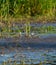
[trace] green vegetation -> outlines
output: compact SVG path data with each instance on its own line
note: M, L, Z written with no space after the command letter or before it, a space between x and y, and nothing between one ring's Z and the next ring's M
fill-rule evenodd
M0 30L0 37L4 38L4 37L8 38L6 37L19 37L23 35L30 36L30 35L34 35L38 36L40 33L40 35L43 34L56 34L56 26L46 26L44 25L39 27L37 26L31 26L30 23L26 23L28 24L25 24L25 26L19 27L16 25L15 27L11 27L10 29L10 33L9 30L9 28L3 28L1 32Z
M2 21L3 20L7 21L16 20L14 19L19 20L21 17L21 19L26 17L26 18L30 17L28 18L32 17L36 17L36 19L42 20L40 19L45 20L50 20L55 19L56 15L56 0L0 0L0 20ZM11 24L9 22L6 23Z
M8 35L9 33L9 36L12 35L16 36L14 34L17 33L21 34L21 32L25 32L27 36L29 33L30 35L30 32L34 31L32 32L36 31L38 33L46 33L48 30L48 33L52 32L53 34L53 29L54 29L54 33L56 33L56 27L52 28L54 27L49 26L51 27L45 27L45 26L38 28L34 27L34 28L30 26L31 21L35 23L36 22L34 21L39 22L45 23L50 21L51 22L55 21L56 17L56 0L0 0L0 35L4 35L2 34ZM20 27L13 24L17 22L20 23L24 24L22 23L27 24L23 27ZM33 29L35 30L32 30ZM12 33L13 32L13 35ZM5 34L6 33L8 34Z

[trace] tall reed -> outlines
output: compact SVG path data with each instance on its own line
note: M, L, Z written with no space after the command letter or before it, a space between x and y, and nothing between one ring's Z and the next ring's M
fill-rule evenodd
M56 7L56 0L0 0L0 18L2 21L2 18L6 20L8 19L8 17L18 18L22 16L27 16L25 17L30 16L41 16L45 15L46 16L51 16L49 17L54 16L56 15L55 13Z

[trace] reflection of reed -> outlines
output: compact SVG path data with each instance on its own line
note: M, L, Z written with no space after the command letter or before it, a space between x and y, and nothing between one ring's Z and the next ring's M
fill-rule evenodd
M6 64L5 60L2 64L2 65L6 65Z
M30 61L30 64L26 64L24 60L20 60L20 64L17 63L17 61L12 62L10 59L6 62L5 61L0 65L42 65L42 62L38 63L39 64L34 64L32 60L34 59L30 59L27 61Z
M52 63L47 63L46 61L42 62L40 60L40 63L36 64L33 63L32 60L27 60L30 61L30 64L26 64L24 60L22 60L21 59L20 64L17 63L17 61L12 62L11 60L10 60L6 62L4 61L1 65L41 65L50 64Z

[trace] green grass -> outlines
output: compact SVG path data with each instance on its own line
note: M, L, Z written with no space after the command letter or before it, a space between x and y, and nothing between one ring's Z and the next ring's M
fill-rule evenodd
M39 20L42 19L42 20L49 20L49 19L51 20L54 19L56 17L56 0L12 0L12 1L11 0L0 0L0 19L2 21L2 20L8 21L7 23L10 24L10 22L8 22L12 20L12 17L13 19L16 19L16 20L20 18L22 18L22 19L26 17L26 18L30 18L30 17L36 17L37 19L39 19ZM43 17L44 17L44 18ZM42 19L43 18L43 19Z

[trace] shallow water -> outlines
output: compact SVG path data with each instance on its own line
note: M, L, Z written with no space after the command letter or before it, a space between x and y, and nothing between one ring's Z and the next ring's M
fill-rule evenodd
M16 61L19 65L21 60L22 61L23 61L27 64L31 64L31 63L35 64L39 64L38 63L46 61L47 62L52 61L56 61L56 49L51 48L49 49L37 49L30 48L26 49L22 49L24 50L20 49L17 49L10 52L5 52L5 54L0 54L0 63L5 62L3 61L8 61L9 59L13 62ZM54 58L55 56L55 60ZM5 51L6 51L6 50L5 49Z

